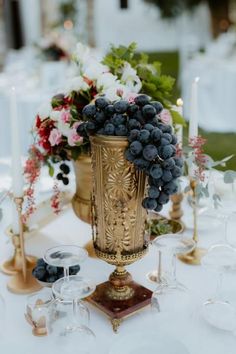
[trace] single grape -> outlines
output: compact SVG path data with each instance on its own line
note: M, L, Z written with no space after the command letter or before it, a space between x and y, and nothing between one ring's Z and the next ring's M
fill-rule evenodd
M82 113L82 115L90 119L93 118L96 112L96 106L94 104L91 104L87 105L83 108Z
M157 202L157 205L155 209L153 210L158 213L159 212L162 210L162 205Z
M46 268L47 271L49 275L56 275L57 273L57 267L51 265L47 265Z
M63 174L62 173L58 173L56 176L56 177L58 180L62 180L63 178Z
M170 170L174 168L175 166L175 162L174 158L170 158L165 160L164 160L162 165L164 169Z
M160 165L158 164L152 164L149 171L150 175L155 179L158 179L162 177L163 173L163 171Z
M110 104L106 106L104 111L106 115L106 116L111 117L115 112L114 106L111 104Z
M156 101L151 101L150 104L155 108L156 112L156 114L160 114L163 109L163 106L160 102Z
M95 102L95 106L100 109L102 110L103 109L110 104L110 102L107 98L103 97L100 97L96 99Z
M167 204L169 201L169 196L164 192L162 190L158 198L157 202L162 205Z
M136 158L135 155L132 154L130 150L131 149L126 149L125 153L125 157L128 161L133 162L134 162L135 158Z
M131 143L129 147L130 148L130 152L134 155L136 156L140 154L142 152L143 148L142 144L138 141L135 141Z
M172 173L168 170L163 170L163 172L162 177L161 177L164 182L170 182L173 178Z
M171 172L174 178L177 178L181 176L182 174L182 169L180 167L176 166L172 169L171 168Z
M170 158L170 156L171 158L173 154L173 150L171 145L167 145L160 147L160 149L158 151L161 157L161 158L166 159Z
M152 131L151 133L151 137L154 143L155 143L159 142L162 136L162 132L159 128L155 127Z
M64 163L63 162L60 166L60 170L65 174L67 174L65 175L69 174L70 170L70 167Z
M131 116L136 112L139 110L139 106L134 103L132 105L131 103L127 110L127 114L130 116Z
M143 199L142 204L145 209L147 209L151 210L155 209L157 205L157 201L155 199L148 197L147 197Z
M147 95L141 94L139 95L136 97L135 96L134 102L139 106L146 106L144 105L149 104L150 99L149 98Z
M107 123L104 129L104 133L107 135L114 135L115 131L115 127L112 123L108 123L108 125Z
M68 185L69 183L69 179L67 177L63 177L62 181L64 185Z
M155 186L151 186L148 190L148 193L149 197L155 199L159 197L160 193L160 192L159 188Z
M142 171L147 169L149 166L149 162L140 157L141 158L135 158L135 160L133 162L135 166L138 170L142 170Z
M154 128L154 126L152 124L148 123L144 125L144 129L150 131L151 132Z
M127 136L127 133L128 131L125 125L121 124L119 125L117 125L119 126L115 128L115 135L120 136Z
M128 128L131 130L136 129L140 129L141 127L141 126L140 122L135 119L129 119L128 124Z
M164 189L165 193L169 195L177 193L178 189L178 187L175 181L173 179L171 182L167 183L163 186L163 191Z
M125 113L127 110L129 106L129 102L124 100L122 100L115 102L114 105L115 112L120 113Z
M177 138L176 135L172 134L171 136L172 138L171 143L174 145L176 145L178 141L177 142Z
M151 161L155 159L158 155L158 151L156 147L153 145L152 145L148 144L150 145L146 145L143 150L143 156L146 160Z
M134 129L130 131L128 137L129 142L131 142L135 140L138 140L140 133L140 131L138 129Z
M175 162L176 166L181 167L182 168L184 163L182 158L180 157L174 157Z
M106 119L106 117L103 111L98 111L97 113L96 111L95 117L95 121L99 124L105 123L104 122Z
M142 143L147 144L150 140L150 131L145 129L141 129L143 130L140 130L139 141Z
M146 105L142 108L142 111L143 115L146 119L150 119L154 118L156 114L156 110L152 105L148 104Z

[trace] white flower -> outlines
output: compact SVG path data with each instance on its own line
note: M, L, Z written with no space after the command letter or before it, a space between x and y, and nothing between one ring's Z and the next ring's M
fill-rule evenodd
M89 47L86 46L79 42L78 44L77 42L76 49L75 54L74 54L78 62L82 64L86 62L90 56L90 51Z
M112 86L107 89L102 91L102 92L105 96L106 97L111 101L115 101L120 99L126 97L126 96L130 91L126 86L119 83L116 83L116 85Z
M40 119L43 120L49 117L51 113L52 110L51 101L48 101L44 103L39 107L38 112L38 114Z
M136 92L137 93L141 90L142 84L140 79L137 74L137 72L134 68L133 69L129 63L125 63L124 66L121 78L121 82L125 83L125 84L132 92Z
M109 68L106 66L100 63L96 60L95 59L91 59L85 66L83 75L93 81L98 79L101 75L109 71Z
M85 82L82 76L78 76L71 79L67 84L65 91L66 95L68 95L73 91L77 91L75 92L82 91L87 91L89 89L89 85Z
M99 76L97 80L96 86L98 90L102 90L103 91L111 87L116 85L117 83L117 77L115 76L111 73L104 73Z

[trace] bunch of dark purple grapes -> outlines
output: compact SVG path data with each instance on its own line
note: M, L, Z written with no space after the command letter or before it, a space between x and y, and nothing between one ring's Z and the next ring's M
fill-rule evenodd
M106 98L102 97L96 99L95 104L90 104L84 107L83 114L87 122L82 123L77 130L78 134L84 137L95 134L119 136L128 136L129 146L125 153L126 159L134 164L137 170L143 171L149 176L148 181L149 185L148 196L144 199L142 204L144 208L160 212L163 205L169 201L170 195L175 194L178 189L176 179L181 176L183 164L182 158L176 157L176 148L177 140L170 125L164 124L160 119L159 115L163 109L162 103L155 101L150 101L149 97L143 94L137 96L132 104L122 99L114 103L110 103Z

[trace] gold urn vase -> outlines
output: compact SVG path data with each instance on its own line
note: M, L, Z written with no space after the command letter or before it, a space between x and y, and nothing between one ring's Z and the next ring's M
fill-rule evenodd
M91 157L87 154L81 154L76 161L73 161L74 168L76 181L76 191L74 196L72 200L72 206L75 213L81 220L91 224L91 203L92 181Z
M98 135L90 137L92 158L93 191L92 214L93 242L96 254L99 258L116 267L107 282L98 285L94 294L88 300L98 307L110 317L113 325L113 329L116 330L122 319L127 316L150 303L151 291L133 281L131 275L126 271L125 266L130 264L143 257L147 250L147 243L145 239L145 222L147 213L142 206L142 200L145 194L146 178L144 172L137 172L132 164L126 160L124 154L128 144L127 138L119 137Z

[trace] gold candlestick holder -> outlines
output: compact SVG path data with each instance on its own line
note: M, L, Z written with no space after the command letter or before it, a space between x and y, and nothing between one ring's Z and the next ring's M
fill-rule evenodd
M9 226L6 231L6 234L11 238L13 246L14 246L14 252L12 258L11 258L3 263L0 267L0 269L4 274L9 275L14 275L18 273L22 268L22 255L20 243L20 239L19 235L13 233L13 230ZM33 256L29 255L26 255L26 265L27 269L32 269L36 266L37 258Z
M24 235L22 216L22 211L23 197L18 197L14 199L14 203L15 202L18 214L19 224L19 236L15 236L19 238L16 243L17 247L15 258L17 268L19 267L18 271L12 276L7 285L8 290L14 293L25 294L37 291L42 287L32 275L32 270L35 265L35 262L31 263L27 262L27 259L25 254Z
M198 238L197 217L197 199L196 190L197 184L196 180L192 179L190 181L190 187L192 192L193 204L192 202L193 212L194 227L193 236L193 240L194 240L196 244L196 248L191 252L187 254L183 255L179 255L178 258L183 262L192 265L200 265L201 263L201 259L204 255L206 253L206 249L198 247L197 246L199 240Z
M183 200L183 193L178 193L171 196L172 205L172 208L169 213L171 219L178 222L183 226L183 231L185 227L184 224L181 219L183 215L183 211L181 207L181 204Z

